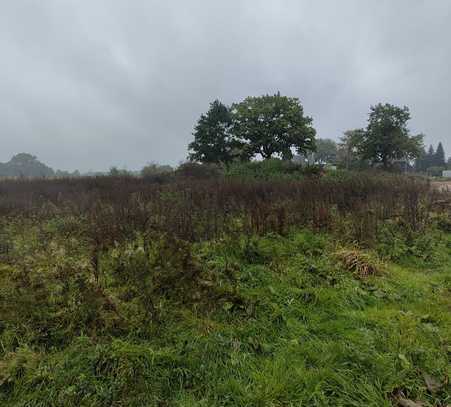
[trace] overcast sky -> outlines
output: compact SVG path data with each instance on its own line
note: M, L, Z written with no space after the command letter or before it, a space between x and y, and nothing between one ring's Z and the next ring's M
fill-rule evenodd
M443 141L447 155L451 155L451 0L226 0L158 0L1 0L0 5L0 161L6 161L17 152L29 152L56 169L104 170L114 165L137 170L150 161L175 164L184 159L195 121L215 97L228 104L250 95L280 92L286 95L299 97L307 114L313 117L319 137L338 139L344 130L365 126L370 105L383 102L410 106L412 116L411 131L426 133L426 144Z

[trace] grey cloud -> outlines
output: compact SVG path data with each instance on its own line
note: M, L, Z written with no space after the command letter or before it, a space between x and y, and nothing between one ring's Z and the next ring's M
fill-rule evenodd
M424 1L416 0L378 1L362 0L332 1L283 0L215 1L79 0L5 0L0 6L0 132L3 141L0 160L6 161L12 154L22 151L31 152L56 169L105 169L113 165L139 168L150 160L174 164L186 157L186 147L195 121L213 99L218 98L228 103L253 95L278 91L300 98L308 114L312 116L320 137L338 138L345 129L364 126L370 105L384 101L410 106L412 114L411 131L427 133L426 143L443 142L447 153L451 155L451 117L448 112L451 104L451 87L448 74L451 63L450 27L451 3L447 0Z

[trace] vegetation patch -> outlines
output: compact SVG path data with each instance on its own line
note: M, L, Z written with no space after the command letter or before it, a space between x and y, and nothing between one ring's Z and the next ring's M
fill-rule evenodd
M207 180L191 177L165 184L117 178L92 180L17 182L0 185L8 194L2 197L0 288L0 405L8 406L232 406L347 405L389 406L412 401L427 406L445 406L450 403L451 289L451 237L443 223L447 213L432 211L427 185L408 177L349 175L343 177L301 178L287 182L234 179ZM398 239L396 255L382 256L385 249Z
M339 250L336 254L337 259L341 261L344 267L358 277L364 278L369 276L381 274L382 268L380 262L376 261L371 254L363 252L359 250L354 248L355 249L345 249Z

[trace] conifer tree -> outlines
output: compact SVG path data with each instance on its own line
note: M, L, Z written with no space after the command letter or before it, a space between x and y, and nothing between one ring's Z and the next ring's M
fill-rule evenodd
M442 143L440 142L437 147L434 158L434 166L440 167L444 167L446 165L444 148L443 147Z

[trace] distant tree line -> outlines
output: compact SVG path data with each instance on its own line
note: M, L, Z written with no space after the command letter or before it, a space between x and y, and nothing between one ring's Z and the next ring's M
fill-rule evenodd
M114 166L107 172L92 172L81 173L77 170L73 171L55 170L38 160L36 156L26 153L21 153L14 155L7 163L0 163L0 177L7 178L71 178L85 176L141 176L145 178L170 173L175 169L168 165L162 165L154 163L150 163L143 167L141 171L129 171L125 169L120 169Z
M432 147L425 153L422 134L414 135L410 134L407 124L411 117L408 107L400 107L389 104L379 104L370 107L367 127L346 131L338 143L330 139L317 139L312 118L304 114L304 108L298 99L276 94L257 97L249 97L228 107L218 100L211 103L208 111L200 116L193 133L194 139L189 145L189 159L194 162L222 164L227 165L235 161L248 161L254 158L267 159L277 157L287 161L294 158L297 162L325 165L335 165L349 169L379 167L388 170L414 170L431 173L431 168L437 171L446 168L445 155L442 144L439 144L435 152Z
M430 175L440 175L444 169L451 169L451 157L447 161L443 146L441 142L438 145L436 150L434 150L434 146L430 145L428 151L423 148L420 155L417 159L415 165L416 171L429 174Z
M80 176L80 172L76 170L74 172L55 170L38 160L36 156L26 153L20 153L15 155L7 163L0 163L0 177L9 178L51 178L76 177Z
M0 163L0 177L51 177L55 176L54 170L41 162L34 156L30 154L26 153L19 153L11 158L9 162L4 163Z
M307 162L323 165L334 165L342 168L351 169L362 169L371 167L371 162L363 158L360 144L363 136L361 129L346 131L338 143L330 139L316 139L316 150L305 157L299 157ZM440 176L444 170L451 169L451 158L445 159L446 155L442 143L439 142L436 151L431 145L427 151L422 147L418 156L414 159L408 159L394 160L391 164L393 168L406 171L422 173L434 176Z
M317 138L312 118L304 114L304 108L298 98L284 96L278 93L273 95L265 95L257 97L247 97L243 101L227 106L218 100L212 102L207 112L201 115L196 124L193 133L194 139L188 146L189 153L188 158L190 162L206 164L218 164L228 167L235 162L246 162L256 159L278 158L285 161L293 161L307 165L334 166L347 169L361 169L375 167L387 170L414 171L436 176L441 175L443 170L451 168L451 158L447 160L443 146L440 142L435 150L431 145L426 152L422 134L411 135L406 123L411 119L408 107L400 107L389 104L379 104L371 106L366 127L345 131L339 142L329 139ZM79 177L81 172L56 171L39 161L35 156L25 153L16 154L8 163L0 163L0 177ZM86 173L82 175L139 176L147 178L163 177L175 171L171 166L149 163L139 173L112 167L108 173L98 172ZM184 172L197 171L183 163L177 171Z

